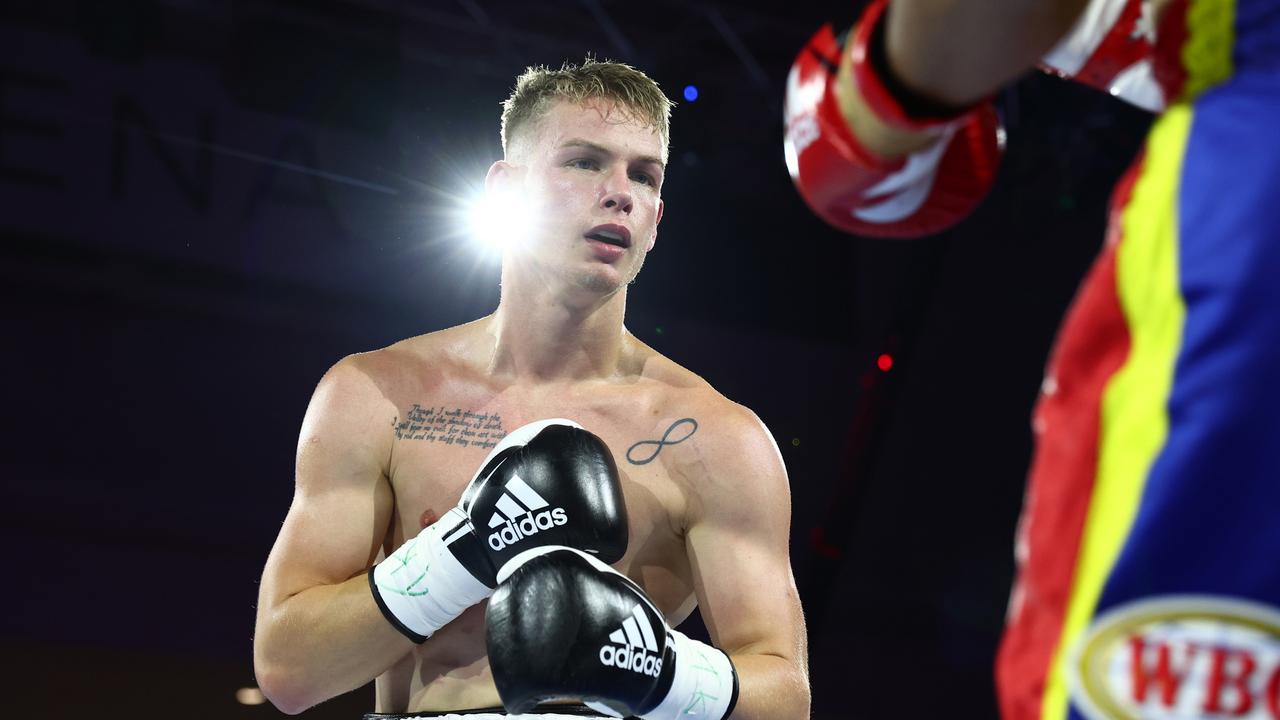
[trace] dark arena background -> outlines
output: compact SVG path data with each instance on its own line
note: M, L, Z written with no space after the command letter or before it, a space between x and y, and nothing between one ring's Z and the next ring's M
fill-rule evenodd
M779 441L793 490L792 558L809 625L814 718L996 718L992 667L1013 571L1013 536L1032 439L1029 416L1057 323L1101 242L1109 188L1135 153L1149 118L1102 94L1033 74L998 97L1009 141L996 189L974 215L945 235L909 242L852 238L829 229L807 211L789 181L781 146L783 84L793 56L822 21L851 22L852 3L452 0L337 0L281 2L15 0L0 10L0 279L4 343L3 534L8 582L0 624L7 673L3 718L278 718L255 690L251 653L258 576L291 498L295 437L314 383L339 358L490 313L498 301L498 269L468 242L461 212L499 152L498 104L525 65L579 61L588 53L631 63L650 73L677 102L660 240L630 295L628 328L760 415ZM368 687L308 710L302 717L352 719L373 708ZM703 634L695 613L684 629Z

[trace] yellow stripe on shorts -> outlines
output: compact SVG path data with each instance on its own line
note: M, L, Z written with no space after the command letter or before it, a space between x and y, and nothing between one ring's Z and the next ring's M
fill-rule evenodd
M1192 101L1208 89L1227 80L1233 73L1232 53L1235 42L1235 0L1189 0L1186 16L1187 37L1181 50L1181 62L1186 75L1181 100Z
M1068 667L1076 642L1092 619L1102 589L1130 531L1150 467L1163 446L1168 432L1168 403L1186 310L1179 288L1177 198L1182 161L1192 119L1192 108L1184 103L1171 108L1154 124L1147 141L1143 165L1121 218L1121 239L1116 251L1116 278L1118 295L1130 333L1129 355L1103 391L1099 432L1098 463L1094 488L1084 528L1064 625L1047 677L1041 715L1044 720L1064 720L1068 706Z

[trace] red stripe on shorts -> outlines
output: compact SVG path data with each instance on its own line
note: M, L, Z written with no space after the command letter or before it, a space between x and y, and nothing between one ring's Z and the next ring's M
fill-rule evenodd
M1113 192L1107 241L1068 311L1049 362L1045 384L1034 414L1037 442L1018 531L1018 572L1010 602L1009 616L996 663L997 688L1003 720L1031 720L1041 717L1043 692L1070 601L1078 553L1096 475L1102 395L1110 379L1125 362L1130 349L1130 335L1118 294L1116 278L1116 249L1122 238L1120 219L1141 166L1141 158L1135 162Z

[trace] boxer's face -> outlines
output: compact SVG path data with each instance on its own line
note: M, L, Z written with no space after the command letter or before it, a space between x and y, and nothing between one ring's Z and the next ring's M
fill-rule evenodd
M512 174L518 177L532 228L524 250L509 259L536 267L566 281L570 287L596 293L611 293L634 280L654 243L663 208L660 192L664 172L661 135L632 118L627 108L607 100L592 100L583 105L567 102L556 103L534 126L526 129L525 144L511 157Z

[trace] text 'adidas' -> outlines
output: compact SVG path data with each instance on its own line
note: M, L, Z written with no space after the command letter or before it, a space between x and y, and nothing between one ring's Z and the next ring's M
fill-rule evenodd
M641 611L641 606L637 604L632 611L632 617L628 617L623 623L621 628L610 634L609 640L619 646L608 644L601 647L599 657L602 664L645 674L657 678L662 671L662 658L656 654L657 648L656 641L648 620Z
M548 503L516 474L505 486L505 491L496 503L498 509L489 520L490 528L502 528L488 535L488 543L495 551L499 551L543 530L566 524L568 520L566 512L563 508L548 508Z

